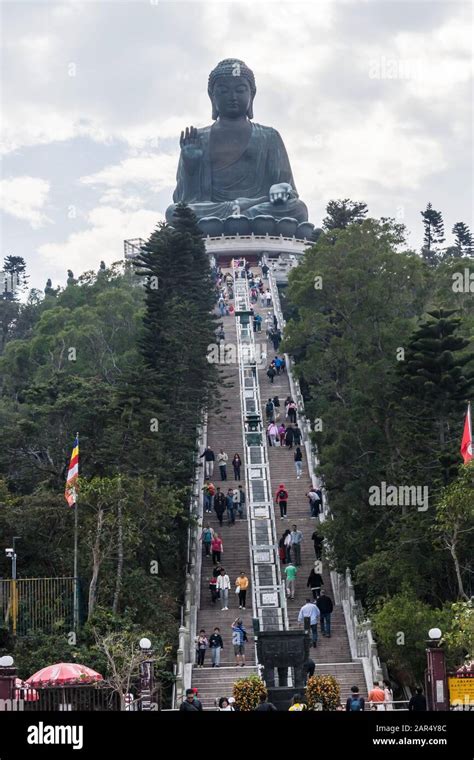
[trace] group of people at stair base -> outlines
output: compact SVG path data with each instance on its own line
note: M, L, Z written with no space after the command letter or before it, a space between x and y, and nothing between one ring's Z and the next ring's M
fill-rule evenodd
M383 711L389 711L393 710L393 693L390 681L384 679L382 688L378 681L374 681L374 685L368 695L368 703L372 710ZM351 695L346 702L346 711L358 711L363 712L365 708L365 700L360 694L358 686L353 686L351 689ZM416 710L426 710L426 700L422 696L422 700ZM422 689L416 690L421 695Z
M374 682L374 688L369 694L368 702L373 710L393 710L393 693L390 681L384 680L382 689L378 682ZM346 701L345 710L349 712L365 712L365 699L360 694L359 687L355 685L351 687L351 694ZM186 698L180 707L180 711L202 711L202 705L198 698L198 691L195 687L186 690ZM408 711L423 712L427 710L427 703L421 687L416 687L416 693L410 698ZM231 711L238 710L234 698L222 697L219 701L219 711ZM275 706L268 701L267 693L259 696L259 705L253 710L258 711L276 711ZM293 696L289 711L302 711L306 709L306 701L299 695ZM370 699L374 689L377 689L378 700L376 701ZM314 675L314 661L308 660L312 665L309 675ZM339 711L344 709L340 703L335 710ZM383 702L380 697L380 691L384 696Z

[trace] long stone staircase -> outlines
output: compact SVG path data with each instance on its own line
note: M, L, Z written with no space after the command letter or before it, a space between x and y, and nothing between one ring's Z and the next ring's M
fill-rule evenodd
M215 701L223 696L231 696L234 682L245 674L257 672L252 631L252 588L247 592L247 610L239 610L237 596L233 590L235 579L242 570L251 578L248 527L247 519L240 520L237 515L235 525L228 525L226 514L221 531L214 511L210 514L204 514L203 524L209 523L222 537L224 549L221 561L231 580L232 588L229 593L229 611L221 611L220 599L212 605L209 585L212 569L212 560L203 555L202 563L200 608L197 617L197 632L203 627L209 637L215 626L219 627L224 643L220 669L211 667L211 656L208 649L204 668L193 667L192 686L197 687L204 709L215 709ZM297 480L294 462L294 448L269 447L270 472L273 495L280 483L284 483L289 493L288 519L280 521L279 510L275 504L275 516L280 536L286 528L296 524L303 534L301 565L298 569L295 600L288 600L288 619L290 628L300 628L297 618L299 610L311 593L306 584L315 559L311 536L319 520L311 518L306 493L311 485L307 463L303 461L303 475ZM216 463L212 482L224 491L240 484L233 479L232 458L237 451L243 461L242 416L240 405L239 367L234 363L220 365L222 410L209 413L207 439L216 455L221 448L228 454L227 481L221 482ZM332 638L318 637L318 647L310 649L310 655L316 664L316 673L334 675L340 684L342 703L349 695L351 686L357 684L362 695L366 697L366 687L362 663L352 660L342 606L336 605L331 619ZM266 375L268 362L274 354L272 344L266 340L265 319L274 310L264 308L258 303L253 308L263 316L262 332L256 334L256 343L265 346L269 358L266 365L259 368L262 407L270 397L278 396L280 400L280 422L285 420L284 400L291 393L287 373L276 376L272 385ZM231 625L237 616L241 616L247 630L249 641L246 647L246 667L236 667L233 653ZM222 317L226 343L237 343L235 316ZM323 574L326 592L334 600L328 567L324 561ZM260 412L265 421L265 408Z
M235 525L228 525L225 513L221 531L215 512L204 514L203 524L208 523L222 537L224 551L221 557L221 563L229 576L232 586L229 595L229 611L222 611L220 600L212 605L209 584L213 566L211 557L205 557L203 552L201 580L201 602L197 620L197 632L203 627L209 637L215 626L219 627L224 645L221 655L221 665L219 669L211 667L211 652L206 651L205 668L193 668L192 685L198 689L204 709L214 709L216 698L232 696L233 682L245 674L256 672L252 627L252 588L247 591L246 610L239 610L238 597L234 592L234 581L243 570L251 578L247 512L246 508L244 520L236 516ZM212 482L226 493L228 488L237 488L240 482L245 487L245 480L235 481L231 461L235 453L239 453L243 463L242 415L240 406L239 371L237 363L219 365L222 413L211 411L208 417L208 442L216 455L221 448L228 454L227 481L221 482L219 470L216 462ZM249 639L246 648L246 667L236 667L233 651L231 626L237 616L241 617ZM236 321L234 316L224 316L222 320L224 328L226 344L236 345ZM243 479L245 470L243 465L240 473Z

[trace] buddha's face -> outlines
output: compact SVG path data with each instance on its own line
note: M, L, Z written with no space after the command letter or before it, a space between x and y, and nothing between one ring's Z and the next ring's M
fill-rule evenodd
M213 103L220 117L231 119L236 119L241 117L247 115L252 99L251 91L248 81L244 78L231 75L218 77L213 90Z

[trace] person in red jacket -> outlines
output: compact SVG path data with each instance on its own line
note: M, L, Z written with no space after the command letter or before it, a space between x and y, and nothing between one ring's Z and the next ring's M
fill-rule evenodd
M286 489L284 484L280 484L277 489L275 499L277 504L279 504L280 510L281 519L287 518L287 511L288 493Z

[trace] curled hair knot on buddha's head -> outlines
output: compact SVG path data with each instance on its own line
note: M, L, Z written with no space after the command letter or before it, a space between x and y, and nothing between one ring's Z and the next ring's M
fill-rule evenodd
M247 114L248 119L253 119L253 102L256 92L255 78L252 70L242 61L238 59L231 58L220 61L214 69L210 73L208 81L208 93L212 103L212 119L215 120L219 117L213 98L213 92L216 81L221 77L226 76L233 76L245 78L249 85L251 93L251 102Z

